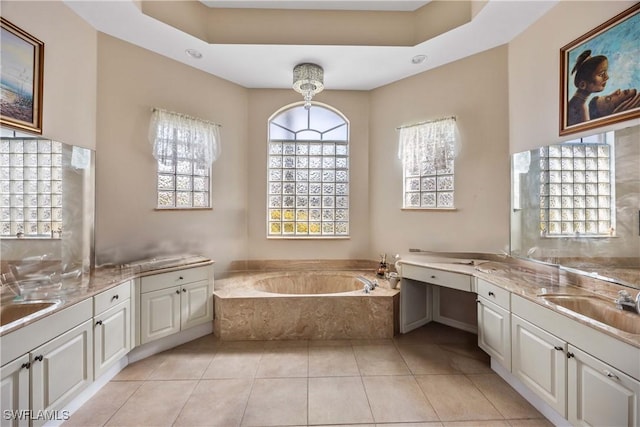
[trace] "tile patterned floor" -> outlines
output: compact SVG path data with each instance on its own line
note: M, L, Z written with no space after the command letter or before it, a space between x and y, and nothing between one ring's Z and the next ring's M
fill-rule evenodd
M490 369L488 356L477 347L475 335L435 323L391 340L357 341L298 341L222 342L207 336L129 365L72 416L65 426L313 426L344 425L402 427L544 427L553 425Z

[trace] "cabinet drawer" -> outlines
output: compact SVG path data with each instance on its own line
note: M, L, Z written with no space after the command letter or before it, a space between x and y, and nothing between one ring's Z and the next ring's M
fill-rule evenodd
M125 300L130 298L131 281L127 281L127 282L105 291L95 296L94 297L94 316L99 314Z
M450 272L407 264L402 264L402 273L403 277L441 286L460 290L464 291L471 292L472 277L464 274Z
M486 281L481 279L477 279L477 294L494 303L510 311L510 292L502 288L492 284Z
M164 289L171 287L208 279L209 275L209 266L202 266L204 267L191 268L173 271L147 276L141 278L141 293L149 292Z

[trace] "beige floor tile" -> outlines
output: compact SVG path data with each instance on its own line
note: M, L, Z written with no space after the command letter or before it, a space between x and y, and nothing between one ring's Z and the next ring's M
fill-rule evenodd
M491 403L465 375L421 375L416 377L417 381L424 392L428 400L433 406L441 421L493 420L503 420L502 416Z
M376 427L443 427L443 424L439 422L426 422L424 423L392 423L376 424Z
M261 341L257 340L253 341L249 340L250 341L220 341L219 349L228 349L251 350L260 350L264 349L265 345L265 341Z
M507 419L544 418L542 414L538 411L510 386L495 373L490 374L476 375L468 375L468 377L492 403L501 414Z
M490 359L489 355L479 348L476 341L472 342L466 343L449 343L439 344L443 350L463 356L476 359L485 362L489 363Z
M451 374L462 373L452 363L452 354L443 350L440 346L433 344L409 345L399 344L398 349L404 360L411 372L416 375L421 374Z
M252 389L241 425L246 426L274 426L297 425L307 425L307 378L269 378L267 379L256 379Z
M108 421L127 400L143 383L139 381L111 381L100 390L86 403L78 410L72 414L69 420L64 423L64 426L79 426L83 427L102 426Z
M312 340L308 341L309 348L316 347L340 346L351 346L351 340L345 339L341 340Z
M168 355L168 353L161 353L146 358L128 365L113 378L112 381L135 381L139 380L142 381L148 379L151 375L164 361Z
M170 352L161 365L157 367L150 376L148 380L167 380L190 379L200 379L211 362L214 356L213 354L203 353L194 353L183 351Z
M355 340L350 340L351 345L356 346L360 346L381 345L393 345L394 343L392 339L357 339Z
M438 417L432 406L428 402L413 376L370 376L362 378L374 418L377 423L384 422L410 422L437 421Z
M221 341L219 341L214 335L210 334L199 338L176 347L170 351L175 352L179 352L202 353L214 354L221 345Z
M409 333L393 337L397 343L414 344L472 344L477 343L477 335L450 327L436 322L431 322Z
M508 420L509 425L512 427L553 427L552 423L546 419L542 418L543 419L526 419L512 420Z
M342 376L359 376L360 374L353 350L351 346L332 346L328 347L313 347L309 348L309 377L315 377Z
M509 423L506 421L497 420L493 420L487 421L476 420L474 421L452 421L444 422L444 427L510 427Z
M265 349L284 348L304 348L308 347L308 340L273 340L271 341L265 341L264 346Z
M339 377L309 378L309 416L309 424L337 424L370 423L374 421L360 376L356 377Z
M257 378L271 378L294 377L307 377L309 360L308 351L306 347L288 347L280 348L266 349L260 361L256 375Z
M171 426L176 419L182 408L197 384L197 381L181 381L147 381L135 391L127 401L114 415L106 425L111 426Z
M394 345L384 345L366 345L353 347L356 359L361 375L405 375L410 373L410 372L402 357Z
M203 380L199 382L173 426L221 426L228 427L240 425L252 386L253 380L249 378L237 379Z
M246 350L230 348L223 348L218 351L201 378L206 379L241 378L251 378L255 377L262 354L264 350L258 350L252 349Z

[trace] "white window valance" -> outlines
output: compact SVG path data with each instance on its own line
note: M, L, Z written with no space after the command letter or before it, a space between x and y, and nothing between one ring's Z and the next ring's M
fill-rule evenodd
M399 144L398 155L403 164L405 170L420 170L425 168L436 170L446 169L448 161L453 159L456 154L458 135L455 116L399 128Z
M219 125L209 121L157 108L153 108L149 129L149 140L153 147L153 154L156 159L164 164L169 163L177 158L187 158L192 160L197 166L208 169L219 156L221 151Z

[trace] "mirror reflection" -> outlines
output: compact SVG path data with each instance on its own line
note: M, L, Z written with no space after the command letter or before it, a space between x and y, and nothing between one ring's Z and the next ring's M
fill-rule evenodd
M640 289L640 234L639 227L640 193L640 125L514 154L512 162L511 255L560 265L583 273Z
M43 138L21 137L17 133L7 138L5 130L0 141L0 271L4 283L11 283L15 288L14 293L26 299L41 298L79 286L87 279L93 263L94 179L94 154L92 150Z

